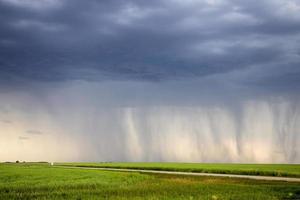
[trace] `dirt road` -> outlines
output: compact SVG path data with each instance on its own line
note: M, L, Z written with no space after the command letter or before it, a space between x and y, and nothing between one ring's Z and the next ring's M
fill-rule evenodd
M89 169L93 169L109 171L129 172L151 173L158 174L168 174L177 175L196 176L204 176L221 177L236 178L253 179L258 180L277 181L296 182L300 182L300 178L281 177L263 176L246 175L226 174L206 173L185 172L171 171L150 170L136 169L126 169L112 168L108 168L88 167L82 167L62 166L53 166L55 167L72 168Z

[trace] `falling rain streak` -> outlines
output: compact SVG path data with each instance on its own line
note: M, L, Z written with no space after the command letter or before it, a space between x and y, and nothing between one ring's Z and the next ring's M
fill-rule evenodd
M152 102L151 97L146 95L148 102L146 102L144 88L149 92L153 86L145 85L139 90L132 85L124 83L94 84L89 83L85 85L81 83L58 89L50 90L44 93L35 91L31 94L20 92L2 94L1 102L1 111L0 154L1 161L10 160L25 160L74 161L169 161L192 162L238 162L249 163L253 162L266 163L300 163L300 106L298 102L285 97L236 99L233 103L227 100L223 100L211 102L201 101L201 97L194 98L200 101L187 106L186 101L171 101L165 99L160 95L152 93ZM112 94L110 89L120 88L122 98L117 98L116 93ZM179 100L183 96L180 91L174 98ZM165 94L168 89L160 91ZM128 95L123 95L122 91Z

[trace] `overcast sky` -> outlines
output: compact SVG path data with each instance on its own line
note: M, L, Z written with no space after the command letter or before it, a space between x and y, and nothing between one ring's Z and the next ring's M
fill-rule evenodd
M85 160L189 161L268 162L300 162L300 100L300 0L263 0L259 1L243 0L91 0L0 0L0 128L0 160L20 159ZM52 145L59 146L57 151L53 151ZM114 150L109 149L113 144Z

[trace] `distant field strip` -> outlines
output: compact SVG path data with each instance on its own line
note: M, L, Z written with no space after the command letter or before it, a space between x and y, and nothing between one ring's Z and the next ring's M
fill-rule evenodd
M207 173L187 172L169 171L153 170L135 169L131 169L111 168L89 167L66 166L58 166L56 167L61 167L74 169L78 168L79 169L96 169L109 171L126 172L137 172L146 173L163 174L176 175L195 176L207 176L218 177L237 178L252 179L256 180L275 181L297 182L299 182L300 184L300 178L283 177L265 176L244 175L228 174Z
M86 167L97 168L103 168L126 169L151 170L160 171L171 171L182 172L205 173L228 174L245 175L266 176L285 177L289 177L300 178L300 164L219 164L197 163L55 163L55 165L60 166Z

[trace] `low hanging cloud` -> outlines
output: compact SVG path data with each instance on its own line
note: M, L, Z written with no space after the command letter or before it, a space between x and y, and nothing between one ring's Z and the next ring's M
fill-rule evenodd
M12 124L13 122L11 120L7 120L3 119L5 120L1 120L1 122L8 124Z
M29 137L19 136L19 140L29 140L30 138Z
M41 135L44 133L38 130L27 130L26 132L27 134L36 135Z

